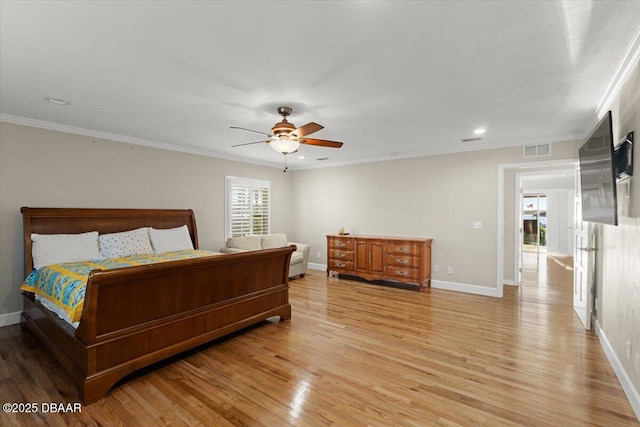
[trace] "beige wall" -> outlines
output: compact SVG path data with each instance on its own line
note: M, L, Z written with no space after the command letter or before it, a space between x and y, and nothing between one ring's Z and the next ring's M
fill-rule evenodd
M611 108L612 112L614 134L617 142L630 131L635 131L634 158L635 162L634 175L630 181L630 193L627 192L627 184L618 184L618 200L619 226L604 225L595 227L599 234L599 257L602 267L598 275L597 290L598 299L597 308L597 318L602 330L634 386L636 391L640 390L640 376L633 367L633 358L626 359L626 340L631 342L633 354L640 353L640 165L640 151L638 147L640 135L640 62L636 62L635 66L627 78Z
M435 280L496 289L497 276L497 196L498 164L524 162L521 147L432 156L322 169L295 171L292 175L292 228L297 231L300 239L312 245L311 263L326 264L326 234L336 233L341 226L350 233L430 237L434 239L432 255L432 264L440 266L440 273L432 273ZM572 159L577 155L575 142L553 143L553 156L545 159ZM478 230L472 228L473 221L482 221L482 229ZM447 274L447 266L453 266L453 274Z
M201 249L218 250L224 243L224 176L229 175L270 180L272 185L272 230L286 232L293 241L296 236L290 232L290 174L283 174L281 169L145 147L0 122L0 315L19 311L23 308L18 287L23 280L23 255L21 206L44 207L163 208L191 208L195 211Z

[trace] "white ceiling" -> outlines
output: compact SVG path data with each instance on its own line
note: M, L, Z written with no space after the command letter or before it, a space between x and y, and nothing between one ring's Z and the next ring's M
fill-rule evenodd
M298 126L314 121L326 126L313 137L345 142L341 150L304 146L299 151L306 159L289 156L289 168L296 169L449 152L584 138L596 121L595 111L639 30L640 1L485 1L469 2L331 1L140 2L56 1L30 2L1 0L0 35L0 118L6 121L39 125L126 141L277 166L282 165L282 156L263 144L234 148L230 145L261 139L259 135L228 128L240 126L267 132L279 118L275 107L285 105L295 108L289 120ZM488 129L481 142L463 143L479 126ZM72 101L71 106L57 106L43 100L46 96Z

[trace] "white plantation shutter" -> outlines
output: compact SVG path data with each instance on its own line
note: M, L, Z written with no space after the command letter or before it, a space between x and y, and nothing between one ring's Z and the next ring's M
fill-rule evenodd
M232 177L226 177L226 221L225 230L226 238L233 237L237 237L254 234L269 234L270 226L270 182L252 179Z

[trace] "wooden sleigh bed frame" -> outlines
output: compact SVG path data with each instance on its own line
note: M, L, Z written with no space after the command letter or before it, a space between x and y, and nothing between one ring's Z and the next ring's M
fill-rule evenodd
M30 292L24 292L24 310L22 314L22 326L32 331L76 382L81 402L88 404L105 396L116 382L136 370L274 316L290 319L291 307L288 301L288 269L294 246L282 248L215 256L108 270L94 270L89 275L81 319L77 330L42 306ZM25 277L33 270L30 233L49 234L80 233L90 231L109 233L125 231L141 227L170 228L187 225L195 248L199 248L195 218L192 210L26 208L22 210L24 229Z

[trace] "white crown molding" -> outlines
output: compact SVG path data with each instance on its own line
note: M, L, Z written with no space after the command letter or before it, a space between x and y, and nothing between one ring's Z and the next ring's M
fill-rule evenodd
M105 132L28 118L4 114L0 114L0 122L4 122L73 134L155 148L240 162L281 169L281 165L267 162L262 162L237 156L230 156L217 152L204 150L173 144L164 143L150 140ZM565 135L556 141L541 140L529 141L520 139L516 145L489 144L467 145L406 153L399 153L395 155L386 155L374 157L367 157L346 161L322 162L312 165L289 166L289 171L293 171L354 165L357 164L372 163L447 154L518 147L524 144L534 144L553 143L576 140L573 135Z
M622 61L617 70L612 80L604 94L596 109L596 114L598 119L602 118L606 112L610 109L612 103L626 79L632 68L636 63L640 57L640 26L626 51Z
M386 155L374 157L365 157L357 159L345 161L325 161L318 164L293 167L290 167L289 170L297 171L302 170L346 166L358 164L375 163L380 162L440 155L499 149L505 149L517 147L524 145L554 144L556 143L580 141L580 139L576 139L575 135L564 135L553 141L539 139L531 140L520 140L516 143L511 145L497 144L468 145L434 149L408 153L398 153L394 155ZM542 157L532 157L531 160L538 160Z
M27 126L90 137L136 145L173 151L215 158L259 165L274 168L281 168L270 163L255 161L235 156L229 156L221 153L184 146L159 142L150 140L94 130L39 120L5 114L0 114L0 122L4 122L14 124Z

